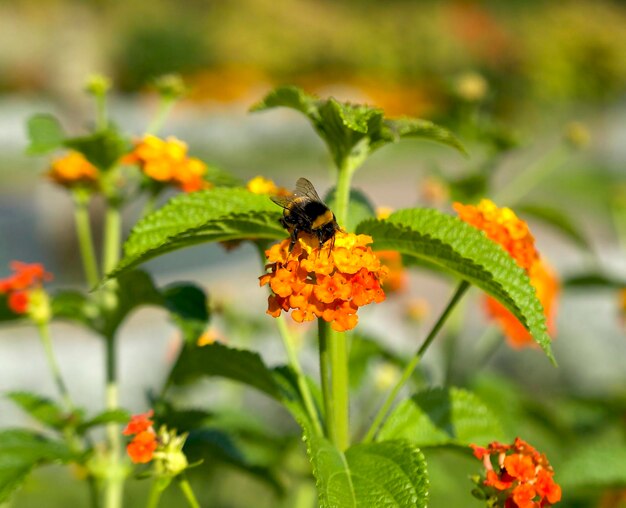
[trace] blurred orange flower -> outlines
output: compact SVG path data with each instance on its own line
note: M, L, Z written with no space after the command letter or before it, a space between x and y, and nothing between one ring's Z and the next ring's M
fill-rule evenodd
M153 409L145 413L132 416L129 422L122 432L123 435L135 435L127 447L127 452L130 458L133 463L146 463L151 461L158 445L157 436L153 426L154 422L150 419L153 415Z
M517 217L510 208L498 208L491 200L483 199L477 206L454 203L453 206L463 221L485 232L488 237L502 246L526 272L544 309L548 328L550 334L555 333L554 321L559 290L559 282L554 272L547 263L539 255L535 247L534 239L526 223ZM493 298L487 296L486 303L486 308L489 315L498 322L508 340L509 344L515 347L534 345L531 335L519 321L506 308Z
M134 150L123 158L123 162L129 164L135 163L139 165L143 173L151 179L161 183L173 185L186 192L191 192L208 188L212 186L203 177L207 170L206 166L201 160L187 156L187 145L183 142L174 137L168 137L165 141L153 135L147 134L143 139L136 143Z
M72 150L68 154L53 161L47 175L58 184L69 188L77 185L92 186L96 184L99 176L98 169L93 165L80 153Z
M384 289L388 292L400 292L405 290L407 285L407 274L402 262L402 255L397 251L386 250L388 251L377 251L376 254L381 262L388 270L388 274L383 284Z
M154 412L153 410L149 410L149 411L145 413L132 416L130 421L127 425L122 432L123 435L131 435L146 431L152 426L154 422L149 419L153 416Z
M23 314L29 312L30 308L31 296L35 293L43 292L41 288L44 281L48 281L52 279L52 274L46 272L42 264L36 263L30 264L17 261L10 262L10 267L15 273L10 276L0 280L0 294L6 294L8 298L7 302L10 309L17 314ZM36 301L47 306L47 299L41 298L35 298Z
M366 235L336 232L334 247L319 247L318 238L309 235L301 234L292 251L289 252L290 239L286 239L266 251L269 273L260 277L260 286L268 284L273 291L268 300L268 314L278 317L282 311L288 312L293 309L292 319L297 322L309 321L315 318L321 318L330 323L332 328L337 331L344 331L354 328L358 321L357 312L358 308L373 302L380 303L386 298L381 285L388 272L368 245L373 239Z
M474 452L474 456L483 462L485 469L485 477L481 484L483 492L487 498L502 499L504 493L506 497L503 506L510 508L527 508L548 507L561 500L561 487L553 480L554 472L546 457L520 438L516 438L512 445L508 445L494 442L485 447L470 445ZM495 468L491 458L496 460L497 464Z
M255 194L262 194L282 196L287 196L291 194L289 190L283 187L277 186L271 179L267 179L261 176L257 176L248 182L246 186L247 190Z

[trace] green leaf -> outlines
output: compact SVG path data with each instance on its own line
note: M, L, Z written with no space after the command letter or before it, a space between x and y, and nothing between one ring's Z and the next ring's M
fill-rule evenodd
M9 308L8 303L8 298L6 294L0 294L0 323L5 322L21 320L25 319L25 315L15 313Z
M482 401L471 392L456 388L436 388L418 393L397 405L387 419L377 435L377 442L398 439L406 439L418 446L435 446L448 445L467 446L472 443L484 443L503 438L503 432L498 420Z
M252 239L264 239L273 240L285 238L287 234L280 224L281 209L266 196L254 194L244 189L223 187L199 192L180 195L172 199L163 207L144 218L135 225L124 247L124 256L116 269L107 276L115 277L133 267L161 254L203 242Z
M271 92L259 103L252 107L251 111L261 111L276 107L288 107L303 113L309 120L317 133L326 144L337 167L346 166L354 170L375 150L387 144L396 142L405 137L418 137L445 144L465 153L461 143L447 130L428 121L414 118L390 119L385 118L382 110L373 107L339 102L333 98L322 100L308 94L296 87L280 87Z
M6 396L23 410L36 420L46 425L55 429L61 429L70 423L73 415L67 413L53 401L47 398L28 392L9 392Z
M115 409L113 410L106 410L87 420L78 426L77 429L79 433L83 433L91 428L110 423L115 423L124 424L128 422L131 416L128 411L121 409Z
M575 244L587 250L591 250L591 245L587 239L570 218L558 209L547 206L534 204L523 204L521 205L516 205L516 210L521 214L528 215L543 222L559 231L568 238Z
M241 382L257 389L274 398L280 399L280 390L274 379L272 371L264 364L260 356L256 353L246 350L231 348L218 343L214 343L201 347L185 346L171 372L169 381L176 384L180 384L192 381L203 376L218 376Z
M162 294L165 306L170 312L174 320L183 333L184 340L188 343L195 343L205 330L210 317L209 314L207 298L203 290L197 286L185 283L175 283L164 288Z
M626 488L626 445L613 439L609 442L600 443L594 442L574 449L572 455L556 469L557 473L556 480L567 489L596 487L594 488Z
M129 141L122 137L118 130L113 128L109 128L94 133L88 136L66 139L63 145L83 154L87 160L99 169L103 171L108 170L118 162L121 157L130 151L131 147Z
M326 439L319 437L311 437L308 441L314 474L316 478L321 508L358 508L381 507L414 508L427 506L429 484L424 456L418 448L410 442L401 440L381 443L360 444L349 448L344 455Z
M613 273L586 272L570 275L564 278L562 283L565 287L578 288L604 288L613 290L617 290L626 287L626 280Z
M97 319L100 314L100 310L97 304L88 296L76 290L61 290L52 295L51 302L52 314L55 319L69 320L98 331Z
M33 467L46 463L57 462L67 462L73 459L72 454L64 443L49 439L39 434L24 430L10 429L0 431L0 503L7 501L12 493L19 488Z
M29 118L27 125L27 133L30 143L25 152L30 155L40 155L45 154L62 146L65 135L61 126L57 119L53 116L49 114L38 114Z
M459 219L432 209L415 209L398 210L385 220L368 220L357 226L357 232L371 235L374 239L373 249L378 250L396 250L402 253L407 262L417 262L430 268L448 273L474 284L502 303L528 330L554 364L550 343L550 338L547 332L543 308L527 275L500 245L490 239L481 231L465 223Z

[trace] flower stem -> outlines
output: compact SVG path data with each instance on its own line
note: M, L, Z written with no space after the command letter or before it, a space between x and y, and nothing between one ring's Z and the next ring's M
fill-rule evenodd
M169 482L164 484L159 478L153 481L150 491L148 501L146 508L157 508L162 494L166 487Z
M61 374L60 369L56 360L53 349L48 322L46 321L37 323L37 325L40 337L45 353L47 361L56 385L67 409L71 411L74 407L70 397L69 392Z
M115 268L119 260L120 253L121 233L121 212L117 203L109 202L105 214L104 248L103 259L103 273L106 274Z
M276 320L277 324L288 358L289 365L295 373L298 386L301 395L307 412L317 434L323 436L323 431L318 412L316 407L308 384L299 362L296 351L292 335L288 327L284 316L280 315Z
M107 424L106 430L109 449L109 468L105 493L105 508L117 508L121 507L122 501L122 492L124 476L121 460L120 447L121 447L119 426L113 422ZM114 337L106 337L106 386L105 401L107 410L113 410L118 409L119 405L118 389L116 379L116 345Z
M322 389L324 400L327 433L332 443L343 452L349 447L349 402L348 357L347 338L344 333L334 332L325 321L318 319L319 333L320 367L322 382Z
M156 134L160 130L168 116L176 100L171 98L162 98L159 103L159 106L156 114L148 126L146 130L146 134Z
M435 338L451 312L470 286L469 282L462 280L443 312L433 327L422 345L404 370L400 379L391 391L375 417L373 422L366 435L363 442L371 442L374 438L379 428L387 416L392 405L401 389L411 377L415 369L426 351Z
M179 486L187 501L188 505L192 508L200 508L200 504L199 504L187 479L184 475L180 474L178 478L178 482Z
M350 188L352 175L354 171L346 161L338 169L338 176L335 193L335 201L334 212L337 222L341 227L345 227L347 221L350 196Z
M107 112L106 93L96 94L95 100L96 106L96 126L97 130L101 131L106 129L108 125Z
M91 230L88 208L88 199L74 192L74 209L75 223L79 246L86 280L89 287L93 288L99 282L99 274Z

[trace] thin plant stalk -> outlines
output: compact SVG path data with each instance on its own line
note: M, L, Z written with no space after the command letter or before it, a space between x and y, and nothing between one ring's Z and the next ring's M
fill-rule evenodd
M109 202L105 214L104 248L103 259L103 273L106 274L112 270L118 263L120 254L121 232L121 213L118 204Z
M164 482L158 478L153 481L150 491L148 501L146 508L157 508L162 494L167 487L170 481Z
M85 275L88 286L92 288L98 283L100 277L99 275L96 256L94 247L88 209L88 198L74 192L74 211L75 223L79 247Z
M178 478L178 484L190 508L200 508L200 505L196 498L189 482L184 474L180 474Z
M162 98L159 103L158 109L156 114L148 126L146 130L146 134L151 134L155 135L161 128L165 122L171 111L173 107L176 102L176 98Z
M53 350L48 322L44 321L37 324L39 335L43 346L47 361L55 383L60 394L67 409L70 410L74 409L68 390L63 378Z
M437 321L432 328L424 342L407 366L404 370L401 377L389 394L377 414L364 439L364 443L371 442L390 411L391 407L400 391L411 377L414 371L424 354L432 343L440 330L452 311L470 286L468 282L463 280L459 285L446 307Z

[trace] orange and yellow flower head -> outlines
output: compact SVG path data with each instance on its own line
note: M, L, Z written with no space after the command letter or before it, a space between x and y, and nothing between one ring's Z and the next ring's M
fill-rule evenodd
M127 452L130 458L133 463L147 463L151 461L158 446L157 435L153 426L154 422L150 419L153 415L153 411L151 410L145 413L132 416L130 421L121 433L126 436L135 436L127 446Z
M246 186L247 190L255 194L279 196L287 196L292 193L287 189L276 185L273 180L264 178L263 176L256 176L248 182Z
M320 248L317 238L309 235L301 234L292 251L289 252L290 240L286 239L266 251L269 272L259 278L261 286L269 285L272 291L268 301L268 314L278 318L282 311L291 312L292 318L297 322L310 321L316 318L320 318L330 323L332 328L337 331L346 331L354 328L358 322L357 309L372 302L381 303L386 297L381 285L388 272L368 245L372 240L370 236L340 232L336 232L333 248L328 242Z
M477 206L454 203L454 208L463 221L485 232L488 237L502 246L517 263L521 267L525 270L530 279L531 285L535 288L537 296L543 306L549 333L554 335L555 331L554 325L559 289L559 283L555 273L546 262L539 255L535 247L535 241L526 223L517 217L515 213L509 208L498 208L491 200L483 199ZM503 306L493 298L487 297L485 305L488 315L500 325L510 345L514 347L521 347L535 344L530 334L520 322Z
M52 279L52 274L46 272L42 264L36 263L29 264L17 261L12 261L10 267L14 273L8 277L0 280L0 294L7 294L7 304L11 311L17 314L28 314L38 321L44 321L50 318L50 311L48 298L42 287L43 283Z
M165 141L153 135L147 135L136 144L134 149L131 153L124 157L123 162L130 164L136 163L147 177L155 181L175 186L186 192L191 192L211 187L209 183L203 177L207 171L206 165L200 160L187 155L187 145L183 142L174 137L168 137Z
M561 500L561 488L554 480L554 471L545 455L541 453L520 438L516 438L514 443L510 445L494 442L485 447L470 445L474 452L474 456L483 462L485 469L484 477L478 478L477 483L488 500L499 500L497 506L503 506L507 508L528 508L549 507Z
M80 153L75 151L71 151L65 155L53 161L47 174L53 181L62 186L70 188L78 186L89 187L95 187L98 182L99 173L97 168L92 164Z

